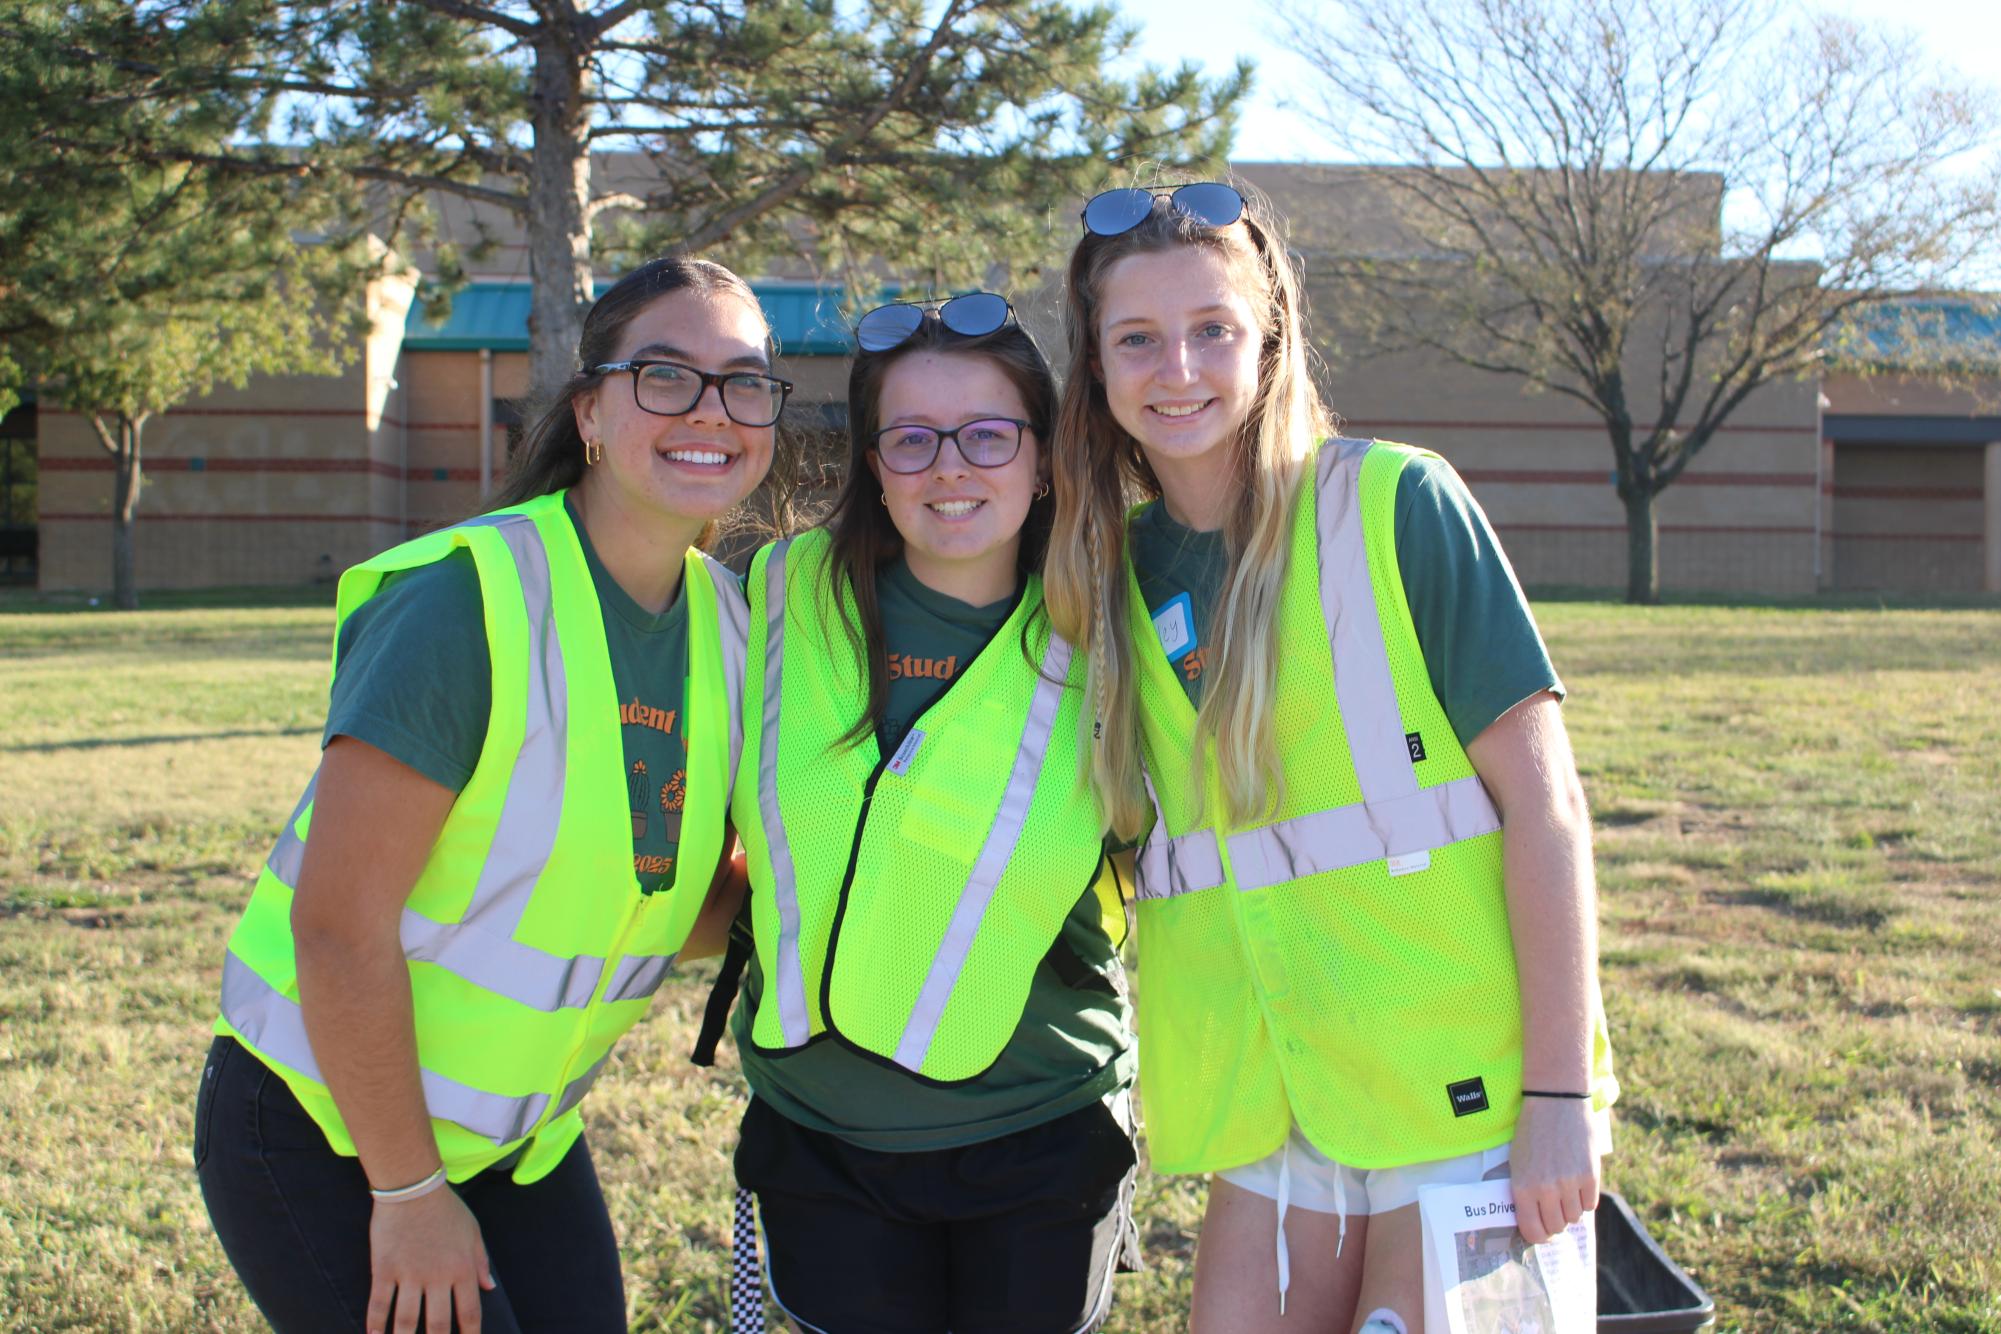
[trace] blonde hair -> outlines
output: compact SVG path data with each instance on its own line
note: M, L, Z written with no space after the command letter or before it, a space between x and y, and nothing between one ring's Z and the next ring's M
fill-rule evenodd
M1243 218L1227 227L1213 228L1159 201L1140 225L1113 238L1086 233L1072 255L1065 284L1069 363L1052 446L1056 511L1044 579L1053 628L1088 652L1089 716L1084 723L1091 771L1110 829L1129 839L1142 827L1149 808L1142 777L1136 656L1129 631L1125 515L1130 502L1160 497L1162 489L1138 442L1112 416L1099 372L1098 323L1104 281L1114 265L1130 256L1187 246L1212 248L1228 260L1233 280L1263 319L1257 390L1233 453L1234 486L1222 525L1229 570L1210 636L1216 647L1197 721L1195 752L1189 757L1201 793L1202 756L1213 744L1228 820L1238 824L1276 808L1283 786L1274 725L1278 606L1289 554L1294 500L1320 439L1332 432L1332 419L1313 384L1302 282L1268 201L1242 182L1231 182L1246 199Z

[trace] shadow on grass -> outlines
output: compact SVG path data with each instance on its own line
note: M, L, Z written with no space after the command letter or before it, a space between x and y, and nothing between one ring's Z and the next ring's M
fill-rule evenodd
M1665 606L1787 610L2001 610L2001 594L1977 592L1922 592L1874 591L1828 592L1806 595L1777 595L1715 590L1663 590L1658 605ZM1531 602L1596 603L1619 606L1628 605L1617 588L1555 584L1537 584L1525 586Z
M1838 896L1793 894L1761 889L1714 891L1707 896L1711 901L1722 905L1763 907L1792 918L1824 925L1877 931L1895 915L1891 910L1875 904L1861 904Z
M139 594L140 611L207 609L333 607L336 586L332 581L300 585L256 586L149 590ZM0 587L0 615L17 614L95 613L116 612L107 591L41 592L31 588Z
M316 726L237 729L223 731L108 738L85 738L58 742L24 743L0 747L0 753L45 753L130 747L256 737L286 737L315 734L322 730Z

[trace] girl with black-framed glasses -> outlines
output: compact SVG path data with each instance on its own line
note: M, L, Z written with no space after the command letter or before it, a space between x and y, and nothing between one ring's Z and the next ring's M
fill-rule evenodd
M751 897L719 986L725 995L749 964L733 1030L753 1094L737 1148L739 1270L762 1237L771 1293L800 1329L848 1334L1067 1334L1096 1325L1110 1303L1112 1275L1131 1250L1130 1195L1136 1165L1127 1095L1133 1072L1126 986L1116 952L1125 925L1115 885L1107 882L1098 810L1076 774L1081 665L1042 613L1039 569L1052 519L1047 446L1057 393L1046 362L1000 296L976 293L939 303L897 303L862 317L849 385L849 472L828 525L764 549L751 564L743 758L733 811L747 851Z
M749 285L717 263L672 257L639 266L600 297L583 320L578 370L535 422L491 511L392 547L347 571L338 586L335 665L320 766L281 833L222 961L220 1014L196 1105L194 1158L205 1202L224 1248L266 1320L278 1331L624 1331L626 1304L617 1245L579 1110L618 1038L644 1015L674 960L719 950L743 888L726 874L733 838L727 822L746 611L737 577L702 551L714 526L766 476L786 384L772 375L770 328Z

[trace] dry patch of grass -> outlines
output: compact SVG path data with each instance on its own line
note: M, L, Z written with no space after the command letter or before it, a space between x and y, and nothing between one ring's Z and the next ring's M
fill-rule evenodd
M1543 609L1552 649L1574 693L1567 710L1599 821L1605 988L1625 1091L1609 1175L1675 1257L1715 1294L1721 1330L2001 1330L2001 1109L2001 614L1626 607L1563 603ZM226 933L316 754L331 615L319 607L0 617L0 1118L0 1329L245 1331L260 1327L208 1231L188 1162L192 1100ZM727 1288L729 1155L743 1096L730 1052L709 1072L684 1062L709 973L699 965L671 983L591 1098L590 1131L622 1241L635 1329L721 1329ZM1162 1331L1183 1327L1204 1184L1155 1177L1138 1197L1150 1272L1121 1281L1113 1331Z

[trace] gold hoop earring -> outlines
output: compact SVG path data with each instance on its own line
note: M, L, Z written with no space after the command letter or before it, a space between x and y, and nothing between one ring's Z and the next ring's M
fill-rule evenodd
M1051 492L1051 483L1044 480L1034 494L1036 499L1042 499L1048 497Z
M602 442L598 440L587 440L584 444L584 460L587 466L595 465L602 460L604 452Z
M879 498L884 508L887 509L887 503L886 492L879 492Z

